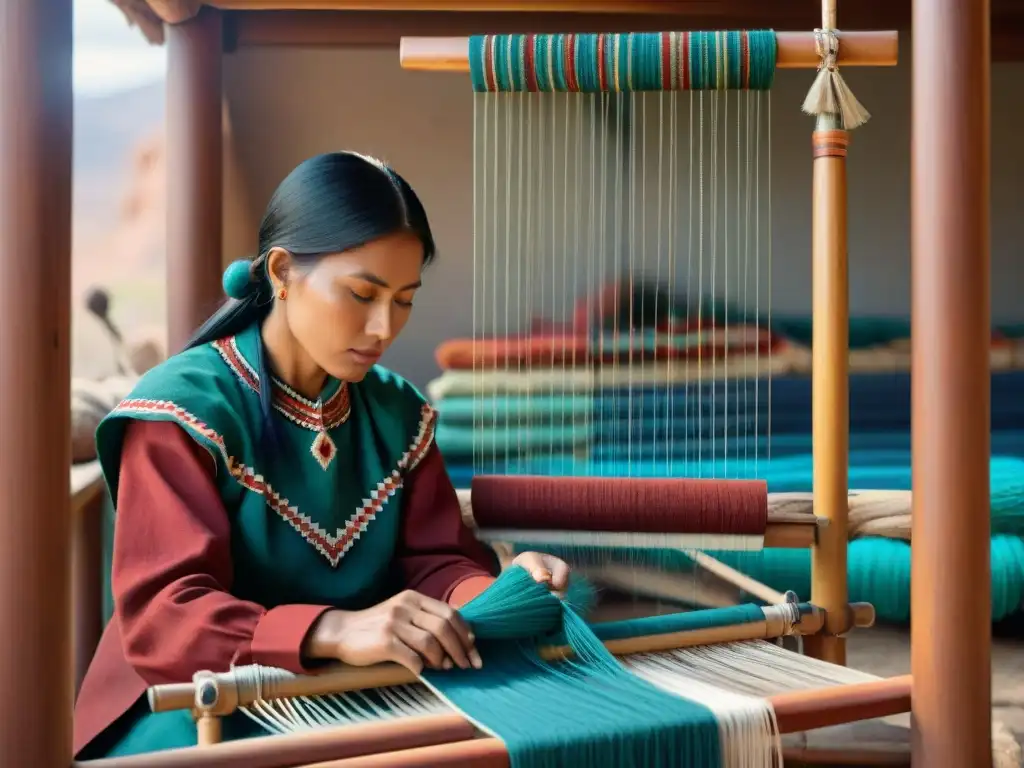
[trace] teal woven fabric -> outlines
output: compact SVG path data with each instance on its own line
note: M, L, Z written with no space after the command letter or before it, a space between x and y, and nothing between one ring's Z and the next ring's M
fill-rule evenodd
M460 611L476 635L485 666L480 670L425 671L422 676L427 684L486 731L500 739L508 749L512 768L564 768L570 766L593 768L719 768L722 750L717 719L707 707L663 691L629 673L604 647L601 640L761 619L761 611L755 606L661 617L588 626L579 612L580 596L589 594L575 581L564 603L535 581L522 568L508 568L490 588ZM557 639L566 642L574 652L574 659L550 663L540 659L537 646Z

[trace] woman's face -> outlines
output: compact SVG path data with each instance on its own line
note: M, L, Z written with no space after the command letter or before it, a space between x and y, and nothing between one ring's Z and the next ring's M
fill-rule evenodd
M402 330L409 319L415 294L420 285L424 251L421 241L411 233L399 233L385 237L353 250L324 257L308 272L292 272L284 308L288 324L294 337L317 365L330 375L344 381L359 382Z

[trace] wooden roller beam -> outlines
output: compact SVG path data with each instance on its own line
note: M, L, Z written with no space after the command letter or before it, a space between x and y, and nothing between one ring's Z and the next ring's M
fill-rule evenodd
M400 44L400 64L403 69L420 71L469 72L468 37L402 37ZM894 31L853 31L839 33L839 64L844 67L859 66L895 66L898 61L898 33ZM813 32L777 32L777 69L816 69L820 63Z
M196 765L205 768L289 768L308 761L344 759L387 751L402 750L474 739L477 729L460 715L453 714L418 716L365 724L349 725L292 734L261 736L211 745L173 749L133 756L73 762L72 768L191 768Z
M785 635L788 629L785 607L764 606L764 620L733 625L610 640L604 643L607 649L617 655L660 652L675 649L755 639L772 639ZM398 664L384 663L369 667L336 666L315 675L297 675L265 684L262 693L266 700L323 695L417 683L418 679L413 673ZM147 692L151 711L160 712L193 708L196 700L196 683L191 682L152 686ZM252 702L239 700L230 672L222 675L210 674L209 678L217 683L218 702L211 711L218 715L225 715ZM801 634L812 634L821 630L824 623L824 615L816 610L802 616L798 629ZM567 658L572 651L566 646L548 646L540 649L540 656L549 660Z
M910 709L911 676L901 676L883 680L796 693L790 693L768 698L775 712L780 733L789 733L903 713ZM313 764L302 768L431 768L438 766L469 768L494 768L509 766L509 759L505 746L498 739L478 739L469 741Z
M768 494L768 504L767 523L763 543L764 547L783 548L809 548L816 542L818 528L828 525L828 520L816 517L813 513L813 500L811 494L786 493L786 494ZM471 529L478 530L473 514L470 489L459 489L457 492L464 521ZM881 503L887 502L889 494L899 495L905 492L870 492L885 497ZM850 505L854 504L854 494L851 492ZM909 499L904 504L909 507Z
M763 546L774 548L809 548L816 542L819 529L829 525L829 519L815 515L812 492L768 493L768 514ZM912 499L910 491L851 490L848 494L850 536L881 535L891 538L909 539L909 523ZM469 489L459 489L458 494L464 520L471 528L476 528L472 512L471 498Z

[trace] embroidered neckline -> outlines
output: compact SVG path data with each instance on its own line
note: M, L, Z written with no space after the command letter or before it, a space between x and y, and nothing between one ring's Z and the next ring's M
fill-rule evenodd
M394 469L375 486L343 525L331 534L276 491L255 469L237 460L228 450L223 436L193 414L170 401L142 399L128 399L121 402L112 413L117 414L153 415L162 414L170 417L205 440L217 451L230 474L244 489L262 496L267 506L298 533L335 567L386 505L391 497L403 487L405 478L423 459L432 444L437 413L428 405L422 405L417 431L407 449L398 460Z
M303 396L277 377L273 377L273 405L276 410L298 426L317 433L310 446L310 453L325 472L337 454L337 447L328 433L332 429L346 422L351 412L351 405L347 382L340 382L334 392L324 401L313 401ZM252 391L258 395L260 391L260 382L258 373L238 348L237 335L212 342L212 346L238 378Z

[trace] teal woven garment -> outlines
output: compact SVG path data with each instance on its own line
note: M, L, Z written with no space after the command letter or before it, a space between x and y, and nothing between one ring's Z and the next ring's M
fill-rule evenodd
M509 751L511 768L648 768L716 768L721 765L721 745L717 720L709 708L665 692L631 674L612 656L573 606L579 602L579 584L572 587L563 603L518 566L504 571L494 585L460 611L477 636L477 645L485 664L481 670L425 671L422 676L424 682L486 732L501 740ZM537 647L551 633L562 636L575 653L573 660L548 663L540 657Z

